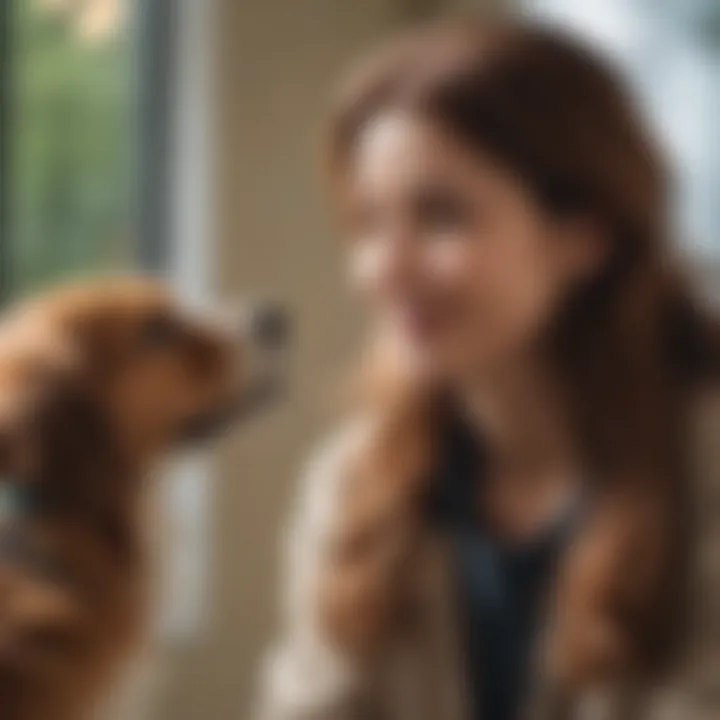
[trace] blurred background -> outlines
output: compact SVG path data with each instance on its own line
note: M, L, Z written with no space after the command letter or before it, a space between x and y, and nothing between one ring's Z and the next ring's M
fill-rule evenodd
M717 286L720 253L720 149L716 127L720 109L720 0L306 0L0 0L0 292L6 301L56 280L99 271L141 268L166 274L183 294L198 304L255 293L278 297L291 306L298 326L292 391L281 406L239 432L212 457L186 459L166 474L154 517L161 573L152 633L113 715L124 720L173 720L245 717L260 658L275 625L278 545L301 460L328 421L326 398L352 351L358 325L343 286L341 248L326 211L321 174L323 118L340 72L349 60L401 26L421 18L464 10L521 12L575 28L616 54L627 70L670 149L679 177L678 223L683 252L711 291Z

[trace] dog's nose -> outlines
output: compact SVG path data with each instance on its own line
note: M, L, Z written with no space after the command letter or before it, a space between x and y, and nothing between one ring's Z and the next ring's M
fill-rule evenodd
M254 341L267 348L274 349L282 347L288 341L291 330L291 321L287 310L280 305L268 303L264 303L253 308L250 315L250 332Z

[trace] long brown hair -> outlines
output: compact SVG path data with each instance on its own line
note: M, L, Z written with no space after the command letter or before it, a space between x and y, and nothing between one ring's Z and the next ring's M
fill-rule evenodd
M610 255L600 274L569 301L550 331L554 361L594 485L593 506L580 537L563 564L556 599L557 617L549 652L554 671L568 681L580 681L631 663L646 666L669 644L669 618L678 614L687 518L678 505L684 501L686 404L695 382L718 367L716 324L698 309L671 256L671 181L660 152L610 64L567 36L534 26L520 24L485 26L469 22L416 29L374 56L346 86L332 122L332 178L342 184L358 133L375 115L393 108L428 117L460 138L469 149L491 154L521 177L550 214L592 218L610 239ZM421 536L423 483L437 448L437 405L426 389L405 387L385 363L373 364L368 373L375 381L369 411L373 427L366 446L348 466L347 494L321 590L320 608L325 626L338 643L367 650L378 646L393 625L405 596L404 579Z

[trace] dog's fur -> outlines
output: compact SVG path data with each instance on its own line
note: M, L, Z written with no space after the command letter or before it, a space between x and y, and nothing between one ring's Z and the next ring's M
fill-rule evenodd
M0 717L4 720L78 720L85 717L108 688L120 662L128 653L142 628L146 572L138 525L143 477L159 456L215 415L224 414L251 387L248 373L243 370L244 347L239 324L235 334L184 315L161 287L150 281L121 280L69 288L19 306L0 325L0 479L28 493L30 507L0 527Z

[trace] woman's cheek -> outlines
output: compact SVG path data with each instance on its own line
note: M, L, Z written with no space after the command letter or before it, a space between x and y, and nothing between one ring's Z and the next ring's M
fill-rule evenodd
M435 281L447 286L454 287L464 282L469 274L472 261L467 242L461 239L448 237L436 240L427 244L426 257L426 265Z
M435 310L440 316L446 332L452 336L465 333L467 324L475 314L478 295L482 295L478 286L477 259L471 242L466 239L448 237L429 245L427 265L429 269L427 285L429 297L435 299Z

